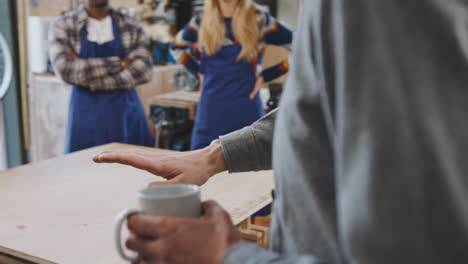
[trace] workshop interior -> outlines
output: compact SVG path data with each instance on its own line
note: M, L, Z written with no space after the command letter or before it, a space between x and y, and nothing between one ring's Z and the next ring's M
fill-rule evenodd
M6 0L1 10L0 61L1 98L0 147L0 168L10 168L29 163L45 160L64 155L71 88L55 74L53 65L48 54L48 35L51 26L58 17L79 7L82 3L77 0L30 0L10 1ZM198 102L200 98L200 83L197 77L175 61L170 54L170 46L177 33L189 23L190 19L203 11L204 0L112 0L111 4L113 8L138 20L141 24L147 37L153 61L153 75L150 82L139 85L136 89L144 109L155 147L178 151L190 150L190 140ZM292 29L295 28L298 11L297 4L286 0L258 0L257 3ZM277 108L283 85L287 77L283 77L265 84L260 93L265 113ZM289 50L276 46L267 47L262 64L266 68L289 57Z

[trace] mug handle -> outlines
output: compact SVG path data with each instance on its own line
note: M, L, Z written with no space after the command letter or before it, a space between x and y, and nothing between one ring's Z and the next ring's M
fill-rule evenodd
M140 213L141 213L141 211L134 209L126 209L123 211L118 215L116 219L114 232L115 238L115 245L118 253L124 260L132 262L135 262L139 260L139 256L132 257L127 255L122 247L121 243L121 232L122 226L129 216L133 214Z

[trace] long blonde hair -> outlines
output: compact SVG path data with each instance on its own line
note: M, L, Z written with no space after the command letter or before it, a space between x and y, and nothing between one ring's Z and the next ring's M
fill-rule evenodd
M233 16L232 27L233 32L237 40L241 43L242 49L237 59L239 60L243 59L250 62L257 56L257 46L260 33L257 18L257 6L250 0L238 0L237 6ZM206 0L203 15L201 19L201 25L199 43L208 55L214 55L222 46L224 42L226 31L224 20L219 2L221 0Z

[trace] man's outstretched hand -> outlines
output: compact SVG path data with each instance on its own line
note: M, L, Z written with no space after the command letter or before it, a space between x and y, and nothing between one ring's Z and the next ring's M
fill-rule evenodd
M224 153L218 140L214 140L209 147L199 150L187 152L182 152L163 154L145 150L138 150L134 149L126 150L104 151L94 156L93 160L98 163L118 163L132 166L139 169L145 170L153 174L164 178L168 180L167 182L154 182L152 185L167 183L181 183L201 185L205 183L212 176L227 169L224 160Z

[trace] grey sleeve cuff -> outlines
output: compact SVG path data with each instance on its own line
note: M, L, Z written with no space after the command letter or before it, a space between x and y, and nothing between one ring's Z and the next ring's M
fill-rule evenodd
M238 264L243 263L241 264L255 263L253 262L256 258L254 256L266 250L264 250L251 243L244 242L240 242L242 243L237 244L230 248L224 257L222 264Z
M289 264L326 264L315 257L310 255L295 256L293 257L282 256L274 252L263 249L251 243L242 242L231 247L228 251L224 256L222 264Z
M247 127L242 129L224 136L220 137L221 146L224 152L224 157L227 168L230 173L252 171L257 171L258 163L255 153L255 139L250 127Z
M274 123L276 116L276 110L266 116L250 126L221 137L220 138L221 145L224 152L224 156L227 168L230 173L251 171L268 170L272 168L272 147Z

